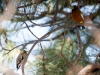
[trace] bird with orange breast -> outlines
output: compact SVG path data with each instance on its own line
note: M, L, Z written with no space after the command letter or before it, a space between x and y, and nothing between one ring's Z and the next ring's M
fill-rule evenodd
M84 23L84 19L83 14L79 8L77 7L79 6L74 5L72 9L71 16L72 16L72 20L82 25ZM83 25L82 27L84 27Z

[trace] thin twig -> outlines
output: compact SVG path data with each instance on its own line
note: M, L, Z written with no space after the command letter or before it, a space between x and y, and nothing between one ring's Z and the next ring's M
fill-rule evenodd
M25 21L23 22L25 23L28 30L30 31L32 35L36 37L38 39L39 39L30 29ZM44 52L43 48L42 47L42 46L40 42L40 46L42 50L44 55L45 55ZM24 6L24 13L26 13L26 10ZM26 17L28 16L26 15L25 15Z
M80 36L78 27L76 27L77 29L76 28L78 38L79 44L79 54L75 57L77 58L74 63L74 66L77 64L81 57L82 53L82 42Z
M63 53L62 52L63 49L66 41L66 37L65 28L64 29L64 39L60 52L60 56L61 54L62 58L64 58L67 66L70 66L71 65L66 59Z
M53 29L55 30L50 31L44 35L36 41L35 42L30 49L28 53L28 57L29 55L37 43L41 41L41 40L46 38L46 36L50 35L52 33L60 29L70 27L77 26L75 23L74 25L70 25L58 26L60 27Z
M55 3L56 7L56 8L53 20L50 25L52 26L55 21L56 21L56 17L58 12L58 6L59 0L56 0L56 5Z

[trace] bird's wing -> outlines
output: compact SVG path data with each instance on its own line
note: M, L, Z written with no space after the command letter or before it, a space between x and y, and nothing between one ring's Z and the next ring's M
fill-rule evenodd
M20 65L23 59L23 56L20 54L19 54L16 60L16 66L18 70L20 67Z
M16 61L17 65L19 62L20 64L23 59L23 56L19 54L19 56L18 56Z
M84 18L82 13L81 11L81 16L84 21Z

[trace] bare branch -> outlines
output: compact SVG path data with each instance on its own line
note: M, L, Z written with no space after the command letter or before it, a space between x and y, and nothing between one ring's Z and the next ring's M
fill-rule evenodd
M90 73L90 75L94 74L95 75L95 74L99 69L100 71L100 64L91 64L86 66L77 74L80 75L89 75Z
M79 31L78 26L77 29L76 28L78 38L79 44L79 53L76 57L76 59L74 63L74 67L76 65L81 57L82 53L82 44Z
M31 48L28 53L28 57L29 55L37 43L41 41L41 40L46 38L47 36L56 31L60 29L70 27L75 26L77 25L64 25L66 26L61 26L47 33L40 38L36 41L35 42Z

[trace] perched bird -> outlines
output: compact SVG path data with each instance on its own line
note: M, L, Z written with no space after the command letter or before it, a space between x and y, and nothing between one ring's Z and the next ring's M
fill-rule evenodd
M78 23L83 24L84 23L84 19L83 14L78 7L79 6L75 6L75 4L72 9L72 14L71 12L72 20ZM86 27L82 26L83 29Z
M24 50L22 51L21 51L16 60L16 66L17 70L21 67L19 66L23 67L23 64L24 66L27 61L27 55L28 55L26 51Z

